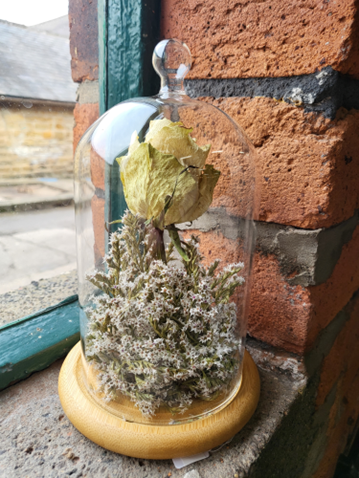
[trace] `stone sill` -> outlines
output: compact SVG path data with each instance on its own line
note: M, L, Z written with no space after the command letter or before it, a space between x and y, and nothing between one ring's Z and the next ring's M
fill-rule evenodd
M0 317L0 327L29 315L57 304L67 298L76 294L78 289L76 269L68 273L59 275L48 279L41 279L38 281L33 281L28 285L12 291L0 295L1 312Z
M212 451L209 458L179 470L175 469L171 460L157 461L134 459L107 451L89 441L75 429L64 414L58 397L57 382L62 360L56 362L46 370L36 373L26 380L0 392L0 431L2 438L0 453L0 473L9 478L21 476L54 478L59 476L88 477L98 478L99 476L114 477L158 478L167 477L199 478L256 477L256 465L279 428L306 385L303 364L294 356L275 350L249 338L247 348L258 365L261 379L261 394L258 408L247 426L228 443L216 451ZM55 304L77 292L77 280L75 271L49 279L44 279L0 296L3 310L0 321L0 326Z
M68 420L61 407L57 391L57 380L62 361L57 361L50 367L15 385L0 393L0 431L2 438L0 454L0 469L3 475L9 478L21 476L54 478L60 476L98 478L99 476L133 478L163 478L167 477L200 478L239 478L256 476L256 464L295 402L300 397L306 381L301 372L301 363L296 361L294 356L275 357L271 351L264 349L255 341L249 340L248 349L259 366L261 381L261 396L257 410L247 426L233 438L231 442L216 451L212 451L209 458L191 465L180 470L176 470L171 460L161 461L141 460L119 455L105 450L91 442L79 433Z

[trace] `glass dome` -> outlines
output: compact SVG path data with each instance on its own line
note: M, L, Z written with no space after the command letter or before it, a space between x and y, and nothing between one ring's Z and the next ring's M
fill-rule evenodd
M231 402L240 388L248 309L253 241L253 214L255 206L254 148L240 127L226 114L205 101L194 100L185 95L183 81L191 65L191 56L187 46L177 40L164 40L154 49L153 66L161 77L161 91L155 97L130 99L110 109L89 128L80 141L75 154L75 192L82 355L86 386L93 399L106 410L130 422L161 425L184 423L215 413Z

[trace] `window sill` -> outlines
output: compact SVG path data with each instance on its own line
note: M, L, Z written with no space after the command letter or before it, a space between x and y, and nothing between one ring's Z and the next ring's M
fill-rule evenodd
M105 450L91 442L78 432L63 414L57 391L57 380L62 361L58 361L46 370L0 393L1 416L6 417L4 426L6 430L3 441L3 450L7 451L0 456L0 466L6 476L11 476L15 466L18 476L55 476L69 474L76 476L129 476L159 478L166 476L200 478L207 476L226 477L237 477L258 476L252 474L259 462L273 444L274 437L288 428L288 421L293 420L292 411L293 405L301 394L304 377L297 371L293 376L286 367L288 360L277 358L273 362L267 352L252 342L248 349L256 359L261 377L261 393L259 405L254 415L246 427L234 437L232 441L217 451L212 453L209 458L177 471L170 460L162 461L141 460L119 455ZM281 454L270 454L271 460L275 461ZM289 423L289 432L294 431ZM281 361L284 367L278 366ZM295 359L291 359L292 366ZM260 367L265 364L266 368Z
M32 281L29 285L0 295L1 312L0 319L0 328L7 324L56 305L67 298L77 294L77 278L76 271L74 270L68 273L59 275L49 279L42 279L38 281Z
M79 339L79 321L77 295L74 294L76 281L73 274L66 274L54 278L41 281L16 291L3 294L2 299L2 315L5 319L0 327L0 390L32 374L49 366L56 360L66 355L71 348ZM38 293L33 293L36 288Z

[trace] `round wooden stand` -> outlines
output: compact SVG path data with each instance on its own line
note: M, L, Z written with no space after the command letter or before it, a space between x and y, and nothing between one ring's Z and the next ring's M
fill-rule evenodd
M247 350L244 357L242 383L240 389L231 403L221 410L209 416L194 421L190 423L162 426L141 424L123 420L101 407L93 398L88 391L84 382L83 364L81 358L81 346L80 341L69 353L62 366L59 378L59 395L62 406L67 416L74 426L84 435L97 444L109 450L129 456L146 459L168 459L189 456L209 450L222 444L236 434L248 421L254 412L259 399L260 385L258 370Z

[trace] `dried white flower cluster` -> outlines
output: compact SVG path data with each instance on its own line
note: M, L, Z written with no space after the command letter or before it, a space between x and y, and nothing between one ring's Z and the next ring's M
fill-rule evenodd
M238 368L238 353L239 343L235 333L236 321L236 305L228 300L234 291L245 280L237 274L243 267L242 263L230 265L217 273L218 260L207 269L201 263L197 237L193 236L189 241L182 241L182 246L190 260L182 260L183 268L173 263L173 245L169 245L166 251L167 263L154 258L155 237L156 231L154 227L138 217L126 212L122 220L122 229L112 234L110 242L111 250L105 259L109 273L97 272L87 278L105 293L96 297L92 308L87 310L90 330L85 345L87 359L99 371L102 388L108 400L115 399L118 393L128 396L146 417L153 415L158 407L165 405L173 412L183 412L189 407L194 399L213 400L228 387Z

